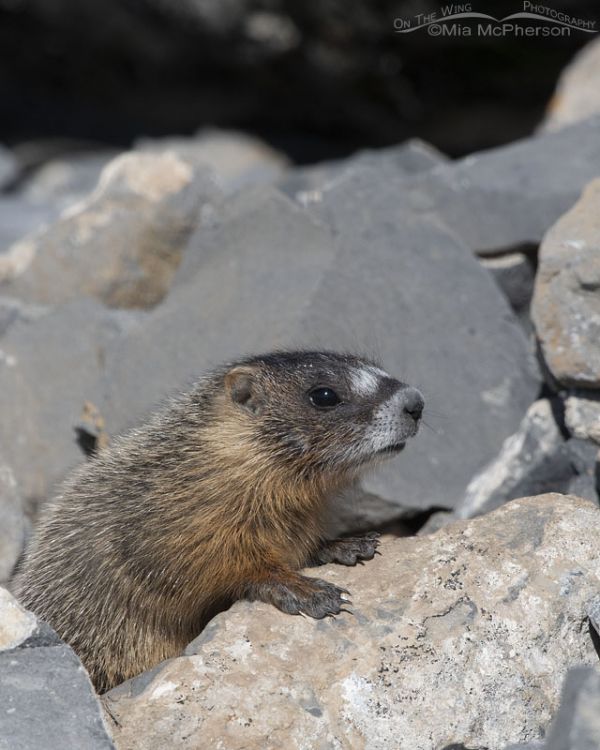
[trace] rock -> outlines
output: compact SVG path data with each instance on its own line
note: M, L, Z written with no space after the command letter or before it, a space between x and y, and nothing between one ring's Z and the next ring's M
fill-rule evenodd
M600 703L600 673L597 668L587 667L578 667L570 670L567 675L562 692L560 708L554 720L543 750L594 750L600 746L600 714L598 710Z
M99 149L94 151L67 153L57 155L45 161L26 180L19 194L29 205L52 205L62 209L85 198L95 188L103 170L111 160L119 156L115 150Z
M365 485L369 492L426 508L452 508L461 499L469 479L498 452L503 439L516 430L523 413L537 393L538 376L524 336L498 287L461 242L431 218L404 207L401 178L381 180L377 169L360 167L326 190L310 209L317 220L329 226L335 240L337 273L328 273L304 318L304 330L333 330L329 338L345 348L375 347L389 369L421 389L432 411L429 430L425 427L411 448L411 459L389 464ZM467 420L464 416L465 405L476 403ZM524 380L517 376L515 367L521 369ZM434 416L441 411L443 421Z
M576 439L569 439L564 446L573 472L572 477L566 486L565 491L596 502L600 503L600 452L597 445L588 441Z
M19 168L17 160L9 149L4 146L0 145L0 191L6 189L17 177L19 173Z
M597 553L600 511L590 503L570 496L548 495L518 500L474 521L455 523L432 536L383 540L382 555L357 568L326 566L317 575L352 590L354 614L321 621L290 617L264 604L239 603L216 617L180 658L173 659L107 693L107 708L118 723L112 728L118 750L180 748L196 745L235 748L363 747L369 749L404 746L413 750L432 750L449 746L498 750L510 743L537 741L558 707L561 682L569 666L596 664L597 657L586 623L586 606L597 594L600 584L600 560Z
M13 473L9 465L4 462L0 456L0 584L7 582L24 547L27 524L22 500L17 488L17 484Z
M23 499L34 506L47 497L56 482L62 478L67 470L84 458L77 444L75 428L79 424L85 401L101 404L105 391L103 376L107 346L112 339L120 337L129 326L135 326L140 313L108 310L92 300L82 300L62 306L31 321L22 316L14 320L0 341L0 451L11 468Z
M513 310L519 315L527 312L533 292L535 276L534 264L525 253L517 252L499 256L481 259L482 264L493 276L496 282L507 298Z
M21 645L34 635L38 627L38 625L35 615L23 608L5 588L0 587L0 653L16 648Z
M169 297L106 352L106 401L98 404L111 434L143 415L170 390L213 365L248 352L293 346L360 350L375 353L392 373L421 387L446 419L424 418L435 427L423 429L401 457L364 482L366 492L402 506L421 509L454 507L474 473L497 453L504 439L515 431L525 409L538 392L539 380L520 327L493 281L468 250L442 228L422 218L397 210L395 196L369 184L369 191L339 195L339 224L329 226L268 187L242 194L229 201L193 236ZM465 403L470 405L468 419L463 418Z
M592 182L587 186L580 200L546 234L539 253L539 263L532 306L532 316L545 361L553 376L563 385L588 388L600 388L600 179Z
M59 211L56 207L48 204L30 204L17 195L11 194L0 196L0 282L19 273L21 268L18 259L10 260L15 253L12 248L28 235L40 231L46 226L58 218Z
M435 166L450 161L442 154L429 144L416 137L398 145L383 149L361 151L350 158L303 167L297 167L286 172L278 183L281 190L287 195L296 199L301 203L310 202L313 193L342 178L345 173L358 167L370 166L395 175L402 174L408 176L430 169Z
M472 251L484 256L507 252L525 245L538 244L547 230L577 199L586 183L600 174L600 116L554 133L526 139L489 151L474 154L454 162L440 164L427 171L411 177L385 180L390 197L394 196L399 210L406 206L417 212L444 222Z
M273 183L283 172L289 163L286 157L258 139L242 132L207 129L200 130L193 138L181 138L142 139L135 144L138 150L153 152L170 151L174 152L187 162L197 167L210 168L219 187L228 195L250 185Z
M463 501L455 510L456 518L470 518L490 511L508 501L528 494L532 495L550 491L563 492L579 490L587 499L598 500L595 484L595 470L598 451L593 445L576 440L565 441L553 413L553 405L547 398L535 402L528 410L515 434L506 439L498 456L476 475L468 485Z
M24 610L5 589L0 589L0 713L0 750L115 750L106 728L98 701L86 672L73 651L45 624L37 621L33 614Z
M555 131L594 115L600 114L600 41L595 39L584 46L575 56L560 76L555 92L550 102L547 115L542 125L542 129L548 131Z
M191 165L174 153L158 154L126 153L109 163L102 172L97 188L87 199L65 210L58 221L46 230L19 243L24 260L13 274L6 292L26 301L49 305L60 304L85 296L92 296L112 307L139 308L152 307L162 299L168 290L189 233L195 227L200 207L219 192L206 174L193 170Z
M452 511L442 510L444 511L439 511L433 512L425 522L418 530L418 535L424 535L434 533L457 519L455 515Z
M33 305L26 304L15 298L0 296L0 336L3 336L13 323L17 321L26 322L32 322L42 317L48 313L49 309L43 306ZM0 352L0 360L6 361L6 355Z
M568 428L575 437L585 440L589 439L600 445L600 394L588 391L576 390L569 393L565 400L565 421Z

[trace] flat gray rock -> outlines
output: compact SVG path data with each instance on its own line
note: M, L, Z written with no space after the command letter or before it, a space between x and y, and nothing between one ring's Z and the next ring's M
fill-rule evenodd
M503 147L474 154L454 162L441 163L428 170L408 177L402 170L387 169L385 181L380 187L396 198L397 211L405 208L443 222L475 253L487 255L518 248L523 245L538 244L547 230L575 202L586 183L600 174L600 116L553 133L522 140ZM312 191L312 199L319 199L319 190L326 192L331 183L325 182Z
M446 163L450 160L429 144L414 137L396 146L381 149L361 151L349 158L317 164L306 167L297 167L287 171L277 183L278 187L286 194L302 203L311 199L311 192L319 190L339 179L347 172L366 165L378 168L381 172L409 176L426 171L437 165Z
M58 639L54 631L20 606L6 590L0 588L0 750L115 750L105 726L101 708L86 671L72 650Z
M109 342L121 336L128 325L134 325L138 313L108 310L92 300L80 300L33 319L25 313L14 318L0 341L0 451L12 472L22 499L34 504L45 499L68 469L83 460L83 454L77 443L75 430L87 400L97 405L103 393L104 360Z

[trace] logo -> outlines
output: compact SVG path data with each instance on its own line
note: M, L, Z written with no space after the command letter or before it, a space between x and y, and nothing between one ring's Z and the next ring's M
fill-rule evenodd
M461 37L476 36L493 38L510 36L519 37L569 37L573 31L594 34L598 32L596 20L583 19L529 0L524 0L521 10L501 18L473 10L472 3L444 5L440 10L425 14L418 14L411 18L394 18L394 29L396 33L403 34L424 31L433 37Z

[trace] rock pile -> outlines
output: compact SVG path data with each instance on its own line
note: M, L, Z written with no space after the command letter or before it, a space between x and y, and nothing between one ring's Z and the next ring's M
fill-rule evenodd
M564 675L572 664L593 665L598 663L587 615L600 591L600 559L597 553L600 513L594 504L561 494L521 499L477 520L458 523L429 537L384 540L377 560L355 569L327 566L322 575L352 592L354 614L318 622L288 617L264 604L239 603L216 618L180 657L111 691L105 698L118 750L136 750L143 735L145 750L197 746L275 750L282 748L347 748L428 750L447 747L504 749L508 743L540 738L557 709Z
M600 428L600 182L600 120L593 119L453 163L419 141L309 169L292 169L273 152L241 138L235 151L233 135L145 143L126 155L73 160L59 172L47 165L0 195L0 213L23 210L13 229L0 236L0 527L0 582L8 583L40 505L97 440L110 440L207 367L247 352L291 345L361 350L382 360L388 370L423 389L427 404L423 431L404 453L340 504L339 530L416 529L430 516L423 532L463 518L434 536L387 540L383 556L363 570L332 570L327 575L354 590L356 617L318 623L293 620L261 606L240 604L218 617L183 656L111 693L106 702L118 748L133 748L145 726L144 747L185 746L186 738L226 736L229 747L307 747L353 747L396 747L399 732L411 748L498 747L540 740L556 711L562 680L569 667L596 663L593 599L598 593L597 547ZM91 691L73 653L54 640L25 649L27 636L9 649L0 683L16 669L11 695L26 695L34 663L51 674L58 658L67 685L89 697L84 716L71 718L80 731L108 744ZM568 716L583 716L596 688L593 673L574 674L582 698ZM504 503L539 493L571 493L587 501L551 495ZM42 680L36 702L55 689ZM24 724L9 724L18 739Z
M101 707L87 674L76 655L47 625L36 620L35 616L23 609L5 589L0 588L0 716L0 750L114 750L114 745L109 735Z

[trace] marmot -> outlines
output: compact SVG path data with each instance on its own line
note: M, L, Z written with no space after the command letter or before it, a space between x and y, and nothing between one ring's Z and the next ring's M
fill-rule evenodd
M215 613L240 598L270 602L284 612L320 618L340 613L347 591L322 580L297 573L305 564L331 562L351 565L375 555L376 535L325 541L324 518L328 498L350 484L364 468L383 457L398 452L417 431L424 404L420 391L392 378L371 361L342 353L297 351L251 357L213 371L142 426L115 440L73 473L44 512L16 583L16 592L25 606L47 621L80 657L100 693L168 658L178 655Z

